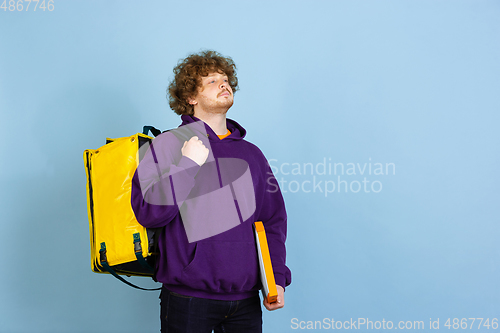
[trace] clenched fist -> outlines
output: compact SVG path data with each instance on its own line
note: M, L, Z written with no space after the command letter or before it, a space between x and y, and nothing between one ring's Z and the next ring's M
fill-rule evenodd
M197 136L193 136L189 141L185 141L183 146L181 150L182 155L188 157L199 165L203 165L207 159L209 154L209 150Z

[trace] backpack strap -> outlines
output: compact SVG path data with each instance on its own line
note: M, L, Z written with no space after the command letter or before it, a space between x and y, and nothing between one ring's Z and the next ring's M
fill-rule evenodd
M152 133L154 137L156 137L163 132L161 132L161 131L156 128L152 126L143 126L143 133L144 135L148 135L148 132L150 132Z
M135 233L133 234L134 244L134 250L137 260L141 265L143 267L149 271L153 273L154 273L154 269L148 264L142 254L142 249L140 235L139 233Z
M128 281L127 281L116 273L109 265L107 261L106 252L106 246L104 242L101 243L100 256L100 263L105 270L119 280L128 285L137 289L143 290L146 291L157 291L162 289L160 288L151 288L153 289L143 288L138 286Z

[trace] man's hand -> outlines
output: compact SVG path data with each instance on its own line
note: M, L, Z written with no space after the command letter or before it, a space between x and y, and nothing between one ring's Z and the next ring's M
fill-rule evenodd
M199 165L203 165L207 159L209 154L209 149L205 147L203 143L197 136L193 136L189 141L185 141L183 146L181 150L182 155L188 157Z
M277 300L277 301L273 303L268 303L266 298L265 300L264 298L263 304L267 310L272 311L278 309L283 308L285 303L284 298L284 288L279 285L276 285L278 293Z

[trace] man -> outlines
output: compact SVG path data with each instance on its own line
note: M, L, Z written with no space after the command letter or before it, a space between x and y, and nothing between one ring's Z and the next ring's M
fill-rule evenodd
M235 65L232 60L210 50L188 56L174 68L175 77L169 87L169 100L171 108L182 117L182 123L179 128L159 135L152 143L134 175L132 191L132 205L138 221L147 228L163 227L159 240L160 257L157 261L156 279L163 284L161 295L161 332L262 332L262 314L258 292L261 287L257 254L252 226L254 221L262 221L265 227L278 293L277 303L262 302L267 310L275 310L284 306L284 288L291 283L291 272L285 265L286 213L283 198L267 161L261 151L254 145L244 140L246 132L237 122L226 118L226 113L233 104L233 97L238 88Z

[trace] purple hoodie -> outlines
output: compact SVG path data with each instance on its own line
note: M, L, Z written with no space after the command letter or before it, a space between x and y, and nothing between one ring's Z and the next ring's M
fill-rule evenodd
M256 221L263 221L266 232L276 283L284 288L291 283L291 274L285 263L286 252L285 247L287 220L284 202L276 180L265 157L256 146L244 140L246 132L236 121L227 119L227 127L232 133L221 141L209 126L193 116L182 116L183 123L178 129L161 134L152 141L152 150L144 146L141 150L147 150L134 176L132 183L132 207L140 224L148 228L164 227L159 238L160 257L157 263L157 280L161 282L170 290L184 295L223 300L236 300L254 296L261 287L258 261L252 224ZM207 161L200 167L190 159L181 155L181 146L193 135L197 136L210 151Z

